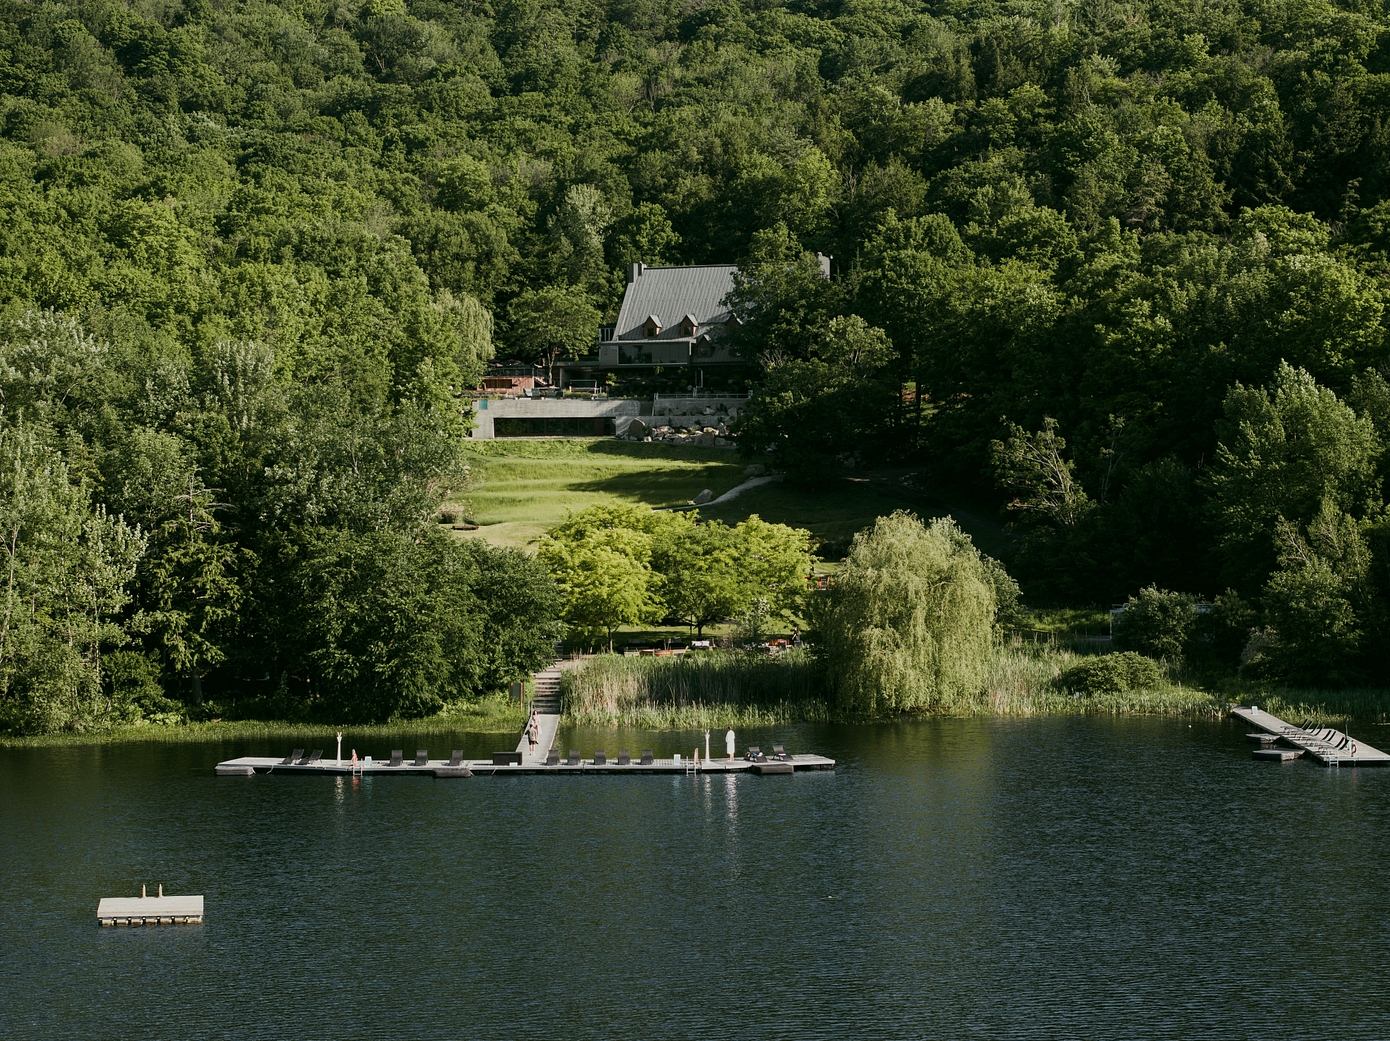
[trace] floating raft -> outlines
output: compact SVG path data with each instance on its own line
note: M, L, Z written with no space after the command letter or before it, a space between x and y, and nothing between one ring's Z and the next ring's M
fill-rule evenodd
M1281 743L1325 766L1345 767L1390 766L1390 755L1366 744L1359 739L1352 740L1344 733L1331 728L1309 731L1291 724L1254 706L1232 708L1232 715L1272 736L1276 743ZM1276 758L1265 754L1266 749L1259 749L1253 754L1259 758ZM1276 747L1267 751L1282 751ZM1280 756L1281 761L1288 757Z
M164 896L151 897L146 896L125 898L119 897L104 898L99 901L97 916L100 926L141 926L203 924L204 897L200 895Z
M1301 749L1295 749L1268 747L1263 747L1253 751L1252 756L1257 759L1287 762L1296 760L1305 754Z
M451 767L448 760L429 760L422 766L412 760L395 767L374 759L369 765L362 760L354 767L349 761L323 760L307 764L286 764L274 757L242 757L217 764L216 773L221 776L252 776L256 774L347 775L376 777L394 775L436 777L539 775L577 775L726 774L752 773L763 775L835 769L836 760L814 754L795 754L784 760L751 761L744 759L709 759L695 763L690 759L658 758L648 765L635 761L621 766L612 760L597 764L591 759L583 759L575 766L563 760L554 766L536 762L498 763L487 760L464 761L459 767Z

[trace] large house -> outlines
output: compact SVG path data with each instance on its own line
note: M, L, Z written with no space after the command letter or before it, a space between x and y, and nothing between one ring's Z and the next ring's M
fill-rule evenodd
M726 337L728 328L739 321L726 305L736 269L735 265L706 265L663 267L634 263L629 268L626 289L615 324L601 328L595 355L561 363L559 379L562 386L588 380L604 383L610 374L654 377L658 370L685 386L702 387L709 382L726 382L740 374L745 364L729 348ZM820 257L823 272L829 276L829 257Z

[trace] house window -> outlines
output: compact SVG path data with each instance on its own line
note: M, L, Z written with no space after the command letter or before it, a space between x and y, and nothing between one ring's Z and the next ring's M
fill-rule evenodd
M655 315L649 315L644 326L646 336L651 337L659 336L663 328L659 318Z

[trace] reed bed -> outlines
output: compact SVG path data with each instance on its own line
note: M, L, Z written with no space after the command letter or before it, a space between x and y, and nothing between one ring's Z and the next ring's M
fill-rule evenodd
M967 705L961 714L1018 717L1049 715L1138 715L1183 718L1220 718L1228 710L1228 698L1198 687L1167 679L1154 687L1138 688L1120 693L1077 696L1059 688L1057 680L1068 667L1080 660L1081 656L1063 649L1009 646L998 649L991 664L984 692L974 705Z
M863 720L863 713L846 711L832 702L823 666L805 649L774 658L741 653L717 653L679 658L627 658L609 655L594 657L562 679L567 713L580 725L631 727L651 730L768 725L786 722ZM1219 718L1227 709L1227 700L1201 688L1171 681L1118 694L1078 697L1058 688L1055 680L1067 666L1081 659L1070 651L1049 648L1001 647L992 658L983 690L935 701L931 715L948 716L1139 715L1181 718Z
M818 693L822 688L818 663L808 651L799 648L775 657L743 652L715 652L677 657L626 657L606 654L587 660L581 668L563 673L562 684L566 713L578 724L657 730L734 726L745 727L791 722L831 720L830 706Z

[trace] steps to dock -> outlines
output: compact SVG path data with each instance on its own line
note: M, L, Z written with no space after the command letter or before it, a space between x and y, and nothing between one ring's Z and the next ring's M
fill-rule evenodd
M1334 728L1307 729L1293 725L1255 706L1232 708L1232 715L1244 722L1259 728L1259 733L1246 736L1261 740L1262 746L1253 753L1256 758L1284 761L1305 756L1322 765L1332 767L1390 766L1390 755L1377 749ZM1282 743L1286 748L1276 747Z
M525 728L521 734L515 751L521 755L523 765L534 765L545 761L554 743L562 712L561 677L561 663L557 662L548 668L533 674L531 710L536 713L539 725L537 745L532 749Z

